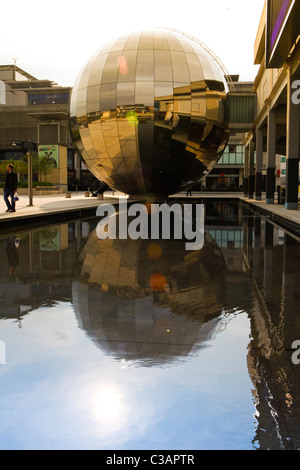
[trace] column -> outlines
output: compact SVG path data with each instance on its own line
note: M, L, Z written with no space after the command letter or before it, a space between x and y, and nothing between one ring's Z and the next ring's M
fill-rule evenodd
M260 217L256 217L254 221L254 244L253 265L253 276L256 281L259 282L260 270L260 265L261 243L261 219Z
M249 198L252 199L253 199L254 195L255 183L255 179L254 160L254 143L251 139L251 141L249 145Z
M267 149L268 159L267 168L266 191L266 204L274 204L275 182L275 168L276 146L276 111L277 110L273 109L269 111L268 119L267 140Z
M273 267L273 251L274 231L274 227L271 223L267 221L265 227L265 238L264 261L264 293L265 301L269 303L272 302L273 290L273 279L272 275Z
M247 146L245 148L244 167L244 196L248 196L249 192L249 150Z
M256 163L255 184L255 198L258 202L259 201L261 200L262 190L262 177L263 155L263 132L262 127L256 129Z
M300 121L300 107L299 98L296 100L294 88L299 80L298 89L300 84L300 75L293 77L288 69L287 100L287 148L286 171L286 185L285 208L289 210L294 210L298 209L298 186L299 164L299 143Z

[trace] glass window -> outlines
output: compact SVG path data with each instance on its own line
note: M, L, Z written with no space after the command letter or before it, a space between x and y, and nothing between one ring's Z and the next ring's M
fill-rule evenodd
M228 241L234 241L235 239L235 232L231 230L228 230Z
M229 157L229 164L235 164L236 162L236 157L235 159L236 155L235 154L231 154L230 152Z
M217 244L220 244L222 241L222 231L220 230L216 230L215 235L215 240Z
M223 157L223 164L228 164L229 162L229 155L226 153L224 153L222 159Z
M28 97L28 104L30 105L59 104L68 104L69 100L69 93L49 93L47 94L29 94Z

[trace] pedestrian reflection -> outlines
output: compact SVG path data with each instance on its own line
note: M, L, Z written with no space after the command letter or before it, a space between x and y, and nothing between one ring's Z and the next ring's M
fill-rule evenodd
M15 281L16 279L17 281L16 274L16 269L19 264L20 260L19 253L19 246L20 240L14 236L12 236L5 239L5 246L7 257L9 269L9 273Z

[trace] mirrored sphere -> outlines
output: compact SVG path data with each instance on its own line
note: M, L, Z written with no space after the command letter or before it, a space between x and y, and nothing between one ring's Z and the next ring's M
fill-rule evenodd
M223 74L211 56L195 41L180 33L162 30L136 32L121 37L94 54L80 72L73 87L70 103L71 130L75 146L81 155L86 165L96 178L104 182L111 188L133 195L169 195L200 181L213 167L221 156L228 141L229 135L226 120L226 99L227 85Z

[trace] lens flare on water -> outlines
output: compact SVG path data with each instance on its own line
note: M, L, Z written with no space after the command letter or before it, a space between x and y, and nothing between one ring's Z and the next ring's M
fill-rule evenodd
M150 285L153 291L158 292L162 292L164 291L167 284L167 281L165 277L162 273L156 273L152 275L150 279Z
M162 249L160 245L152 243L147 248L147 254L150 259L155 260L161 258L162 254Z

